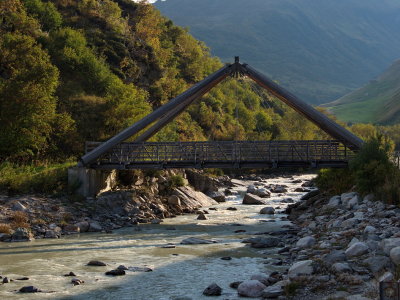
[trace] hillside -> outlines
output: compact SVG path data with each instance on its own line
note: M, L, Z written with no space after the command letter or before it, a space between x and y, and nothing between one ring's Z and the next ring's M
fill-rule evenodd
M390 63L399 58L400 48L400 2L387 0L353 0L339 1L317 0L254 0L250 1L240 0L169 0L156 2L156 6L165 15L181 26L187 26L195 37L205 42L211 49L213 54L225 61L231 61L233 56L238 55L245 61L264 72L307 101L316 104L326 103L337 99L364 84L381 73Z
M367 85L331 103L324 105L342 121L351 122L355 122L389 124L393 124L400 123L400 60L398 60L387 70L375 80L370 81Z
M0 121L2 128L0 135L0 161L11 160L19 162L26 162L32 159L62 159L81 155L86 141L104 141L138 120L155 108L168 101L222 66L219 59L211 55L208 48L170 20L162 16L152 5L125 0L46 1L36 0L9 0L0 2ZM258 89L250 81L227 79L156 135L152 140L165 141L257 139L266 140L280 138L311 139L321 135L315 127L279 103L275 103L265 92Z

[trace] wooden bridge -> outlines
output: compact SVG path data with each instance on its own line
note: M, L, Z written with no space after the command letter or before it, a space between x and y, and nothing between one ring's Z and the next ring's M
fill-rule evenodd
M345 167L352 156L363 144L362 140L326 116L278 85L273 81L246 64L241 64L236 56L235 63L227 65L193 86L183 93L157 109L141 120L121 132L104 143L89 142L86 146L86 154L81 158L79 166L94 169L193 168L262 168L295 167ZM200 98L228 76L237 77L245 76L253 80L262 87L315 124L331 136L334 140L326 141L263 141L201 142L182 142L150 143L146 141L179 115L192 103ZM123 142L146 129L132 144Z
M174 142L152 143L122 143L112 149L90 166L91 168L112 169L144 169L148 168L155 169L178 168L266 168L299 167L307 168L312 167L347 167L348 160L354 155L352 151L337 141L322 141L264 141L254 142L250 141L230 142ZM91 151L101 144L94 142L87 142L87 152Z

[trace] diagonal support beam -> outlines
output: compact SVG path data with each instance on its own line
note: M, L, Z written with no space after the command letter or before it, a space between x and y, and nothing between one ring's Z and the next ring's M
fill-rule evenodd
M236 64L231 64L223 67L200 82L196 84L183 93L154 111L139 121L127 128L108 140L107 142L103 143L93 150L85 155L81 157L79 165L84 166L94 162L99 157L109 151L114 147L142 130L157 120L170 112L183 103L189 98L195 95L206 87L212 87L230 75L231 75Z
M314 108L286 90L253 68L245 64L241 64L242 72L278 98L296 111L304 116L327 133L353 150L357 150L361 148L364 142L358 137L323 114Z

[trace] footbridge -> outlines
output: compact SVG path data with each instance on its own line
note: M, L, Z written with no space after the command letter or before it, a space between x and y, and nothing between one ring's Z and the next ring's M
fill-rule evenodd
M355 151L363 144L362 140L320 112L250 66L239 62L236 56L234 64L228 64L190 88L185 92L158 108L144 118L105 142L86 142L86 154L80 159L79 166L94 169L176 168L264 168L295 167L345 167ZM175 142L159 143L145 142L183 112L190 104L200 98L228 76L237 78L244 76L250 78L262 87L315 124L331 136L333 140L321 141L243 141L221 142ZM147 128L134 142L126 143L129 138L136 136Z

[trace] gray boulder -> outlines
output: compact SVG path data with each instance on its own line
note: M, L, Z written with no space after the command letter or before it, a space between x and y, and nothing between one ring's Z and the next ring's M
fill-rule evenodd
M103 230L102 226L97 222L94 221L89 223L89 230L87 231L92 232L99 232Z
M296 246L297 247L305 249L305 248L309 248L315 245L316 241L314 237L310 236L306 236L297 241Z
M203 291L203 295L208 296L220 296L222 292L222 290L220 286L219 286L215 283L214 283L209 286Z
M370 271L375 275L380 274L382 270L387 269L389 268L391 263L390 259L386 256L373 256L375 257L370 257L364 260L363 262Z
M210 197L219 203L226 202L226 197L224 193L220 192L213 192L211 195L210 193Z
M381 241L381 247L383 251L386 255L389 255L391 250L392 249L396 247L400 247L400 238L389 238Z
M12 233L11 240L13 242L19 242L30 241L34 240L34 238L30 230L29 230L25 228L17 228L13 234Z
M333 264L332 268L335 272L340 274L341 273L351 273L352 271L352 269L348 263L343 262L343 263L338 262L334 264Z
M296 277L300 275L312 275L312 274L314 271L313 265L313 261L311 260L306 260L304 261L299 261L293 264L290 268L288 272L288 275L291 279Z
M238 287L238 293L240 296L252 298L257 298L261 296L263 291L266 287L266 286L259 281L257 280L246 280L241 283Z
M82 232L87 232L89 229L89 223L85 221L81 221L83 222L79 222L74 225L78 227L79 227L79 231Z
M262 295L263 298L276 298L284 294L282 293L284 292L281 285L272 285L263 290Z
M335 263L336 262L341 262L346 260L346 256L343 250L333 250L328 254L323 257L324 264L325 263L331 265Z
M350 246L345 252L346 257L350 258L352 257L359 256L365 254L369 252L369 248L368 247L365 243L361 242L357 242Z
M256 195L248 193L244 196L242 204L251 205L265 205L265 204L264 200L260 197Z
M271 194L270 193L267 189L263 188L260 188L256 190L253 194L254 194L262 198L269 198Z
M400 265L400 247L394 247L396 248L392 248L390 252L390 258L394 264L399 265Z
M272 207L265 207L260 210L260 214L264 214L271 215L275 214L275 209Z
M331 207L337 207L341 205L341 197L339 196L335 196L331 198L330 199L328 203L328 206Z
M259 281L266 286L270 285L269 280L269 276L268 276L264 274L259 274L251 276L250 280L257 280Z

